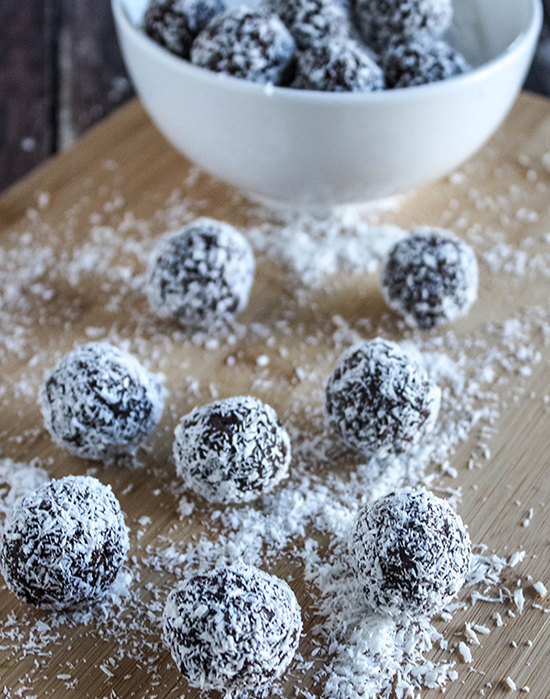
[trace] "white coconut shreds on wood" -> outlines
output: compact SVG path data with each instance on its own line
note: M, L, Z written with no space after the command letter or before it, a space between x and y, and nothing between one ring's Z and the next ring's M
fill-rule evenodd
M278 272L269 279L282 285L276 315L233 327L223 338L188 334L155 318L143 302L148 257L163 231L177 229L203 215L230 210L211 205L222 189L194 166L155 215L144 221L125 205L126 187L133 187L115 161L105 160L101 175L91 177L65 210L41 207L48 193L37 193L37 202L0 250L0 365L6 369L0 389L0 403L6 413L25 415L32 408L45 371L60 358L58 332L36 334L36 328L52 328L106 340L136 355L148 369L181 375L181 386L172 385L167 415L175 423L183 411L225 395L223 379L194 375L195 361L226 361L229 369L246 364L254 394L269 401L274 391L293 397L279 413L293 440L292 474L280 489L252 505L211 509L187 495L154 451L141 474L151 480L149 505L182 514L166 535L158 536L154 525L132 523L132 559L93 611L39 614L24 603L0 621L0 644L6 663L25 668L5 691L7 697L40 695L45 674L57 696L81 690L67 637L88 645L87 671L105 678L105 691L131 692L137 677L160 694L172 691L175 669L160 641L160 624L165 598L183 576L242 558L275 573L280 562L296 566L296 581L306 575L307 614L315 614L315 632L302 639L303 657L265 694L312 697L311 675L316 676L315 694L326 699L391 697L394 684L404 696L421 692L421 687L475 676L460 661L455 629L438 620L426 628L396 626L396 641L383 661L369 649L383 644L376 617L367 617L346 592L356 580L342 564L347 534L360 506L397 486L422 483L456 501L461 497L455 476L465 469L487 468L500 419L519 400L527 400L529 375L537 370L541 338L550 338L549 307L545 286L550 275L550 239L529 226L548 205L548 189L542 174L537 182L536 163L526 166L524 183L508 191L509 180L493 178L498 143L449 178L447 207L428 222L452 229L474 247L487 287L525 300L521 311L479 302L480 313L488 311L475 330L441 330L427 338L373 311L370 303L379 261L405 232L398 228L402 198L376 204L370 212L348 206L324 219L308 214L272 216L234 192L229 195L248 219L243 232L255 248L261 268ZM442 390L440 415L432 433L408 456L366 463L343 447L324 425L322 389L339 355L358 340L379 335L396 340L422 364ZM493 630L485 644L494 643L513 659L496 623L520 624L506 613L517 609L504 590L504 576L526 577L532 564L530 551L503 559L485 552L474 556L472 571L457 601L443 613L461 627L462 605L470 606L469 617ZM5 455L29 462L42 430L21 422L1 437ZM351 279L365 314L360 318L340 292ZM80 296L93 298L99 314L84 328ZM512 669L501 665L485 677L496 686ZM153 444L169 444L172 425L151 435ZM117 493L125 508L133 507L132 491ZM477 647L472 647L472 669L483 671ZM532 614L545 620L546 601L540 599ZM198 534L188 547L180 544L191 526ZM143 208L165 199L155 188ZM481 224L478 216L490 216L496 228ZM258 367L255 358L268 355L269 365ZM461 447L464 458L450 458ZM438 654L423 653L434 644ZM476 211L460 203L471 200ZM481 174L474 185L471 174Z
M63 358L48 376L40 391L39 398L46 427L56 442L78 456L99 460L107 460L120 454L133 453L156 426L162 415L165 391L158 377L146 370L135 357L105 342L99 342L78 347Z
M103 596L115 579L125 559L129 546L128 530L119 504L110 487L104 485L94 478L82 476L68 476L44 485L18 500L6 520L0 547L0 569L9 588L25 601L41 607L59 609L73 608L93 602Z
M329 215L316 215L285 210L272 210L258 206L253 212L255 224L247 234L256 250L266 253L279 262L283 262L300 284L316 287L322 286L328 276L340 271L350 272L355 274L376 272L381 261L396 242L407 235L406 231L394 225L371 225L362 218L362 210L369 207L350 206ZM399 196L378 203L381 208L397 209L401 201Z
M387 645L382 666L379 654L369 650L380 646L389 631L376 617L363 615L366 604L346 561L348 532L362 504L391 491L397 483L439 482L425 473L431 463L443 464L453 449L467 437L474 425L490 425L498 413L492 392L484 391L493 361L510 361L509 370L528 361L522 353L518 360L513 351L514 338L521 337L524 344L525 324L517 323L507 334L509 346L503 350L501 331L495 334L498 350L486 346L487 355L481 363L469 361L468 354L458 351L458 361L453 361L447 353L434 352L420 353L407 343L406 348L443 389L440 419L430 436L409 455L365 463L351 458L352 468L335 474L330 467L342 450L324 425L322 386L311 396L296 396L295 404L283 417L296 446L292 477L279 492L263 496L260 507L247 505L215 511L198 509L183 498L184 523L211 520L215 539L210 533L184 549L162 537L138 552L130 567L135 581L128 592L111 591L112 597L100 605L100 617L80 615L76 618L90 624L88 634L116 641L119 656L148 669L152 681L161 683L167 670L160 661L162 650L158 637L163 601L178 577L242 559L252 564L275 566L281 555L303 568L317 618L314 635L305 640L317 649L314 657L294 666L291 675L293 684L307 690L300 682L314 670L321 695L329 699L389 696L396 681L403 691L444 684L455 677L453 654L434 664L425 654L441 638L434 626L422 624L389 625L395 632L395 641ZM488 600L506 606L509 600L499 592L499 576L507 564L474 558L473 571L480 589L472 589L472 601ZM33 622L23 616L14 623L20 641L9 643L13 653L24 654L37 645ZM148 588L154 599L145 603L141 598L139 578L153 571L155 580ZM61 615L48 621L56 627L74 624L73 617ZM320 546L316 536L331 537L329 549ZM338 325L334 340L340 342L342 326ZM0 627L0 638L13 633ZM174 492L176 485L168 481L164 486ZM449 346L448 353L457 355L457 347ZM313 463L323 468L312 473ZM434 340L424 346L434 348Z
M177 472L183 479L186 486L210 502L227 503L249 502L272 490L287 477L291 458L290 439L272 407L250 396L228 398L195 409L189 414L184 416L176 428L173 448Z
M7 515L12 509L16 501L21 497L36 490L50 480L48 473L37 464L27 464L15 462L10 459L0 459L0 515ZM0 535L2 530L2 524L0 521Z
M302 631L301 611L294 593L286 582L255 567L238 564L186 579L168 597L163 614L163 639L176 664L191 686L206 690L217 690L228 695L244 689L253 690L280 676L292 660L297 649Z

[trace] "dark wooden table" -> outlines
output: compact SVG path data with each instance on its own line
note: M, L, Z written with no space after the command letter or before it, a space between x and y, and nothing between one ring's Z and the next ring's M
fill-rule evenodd
M118 47L110 9L110 0L0 0L0 192L49 156L67 147L93 124L108 114L133 94ZM550 19L544 31L534 64L526 84L528 89L550 96ZM550 0L544 0L546 15L550 18Z

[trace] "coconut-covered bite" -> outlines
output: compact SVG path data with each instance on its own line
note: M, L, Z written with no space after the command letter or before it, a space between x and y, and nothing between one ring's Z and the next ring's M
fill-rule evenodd
M78 456L99 460L107 460L119 455L133 453L156 426L162 415L165 391L158 377L145 369L135 357L105 342L84 344L63 357L47 378L40 391L39 399L46 427L56 442Z
M371 341L359 343L343 353L326 387L325 410L327 422L347 445L361 452L368 457L383 457L408 451L432 429L439 411L441 392L415 360L397 344L378 338Z
M217 690L226 695L243 690L256 690L282 674L292 660L299 643L302 627L300 607L293 592L287 583L254 567L238 564L193 577L180 584L179 588L170 593L163 614L163 639L177 666L191 686L206 690Z
M254 10L243 6L229 9L215 17L196 39L191 50L191 60L193 64L206 68L212 71L264 84L282 84L294 58L296 47L293 37L278 16L263 9Z
M245 396L221 400L194 410L183 418L175 430L174 453L177 472L183 479L187 487L210 502L225 503L236 503L249 502L274 489L288 474L291 457L291 449L289 436L272 408L256 398Z
M405 41L422 38L436 38L442 36L450 26L453 13L451 0L354 0L353 7L354 14L358 28L364 41L375 50L383 52L392 40L399 41Z
M469 66L464 57L443 40L414 40L404 43L391 43L382 60L387 88L397 88L408 87L441 81L461 74L469 70Z
M329 40L333 38L342 38L348 35L350 28L347 8L338 0L267 0L266 5L281 18L293 36L299 49L304 49L317 42Z
M464 584L471 563L471 545L468 533L461 519L448 503L424 489L405 488L391 493L365 506L360 512L354 526L350 544L352 562L356 576L364 591L368 604L377 612L394 617L405 616L414 618L434 615L453 599Z
M191 329L214 330L226 325L246 306L253 281L255 265L253 252L247 240L232 225L209 218L201 218L177 232L163 238L152 253L149 270L148 293L151 306L159 316L174 319L183 326Z
M192 44L197 35L203 30L214 17L226 9L225 2L221 0L150 0L143 19L143 27L145 31L153 40L173 53L185 59L189 59Z
M314 44L299 54L294 77L291 87L300 89L339 92L368 92L385 88L383 72L366 49L350 38L341 38Z
M109 590L125 560L129 545L128 531L118 502L111 489L92 477L70 476L48 483L18 501L7 518L0 546L0 569L9 588L25 601L41 607L57 609L69 609L98 600Z
M436 229L419 229L397 243L390 251L381 269L381 288L389 306L401 314L409 325L423 329L431 329L438 325L450 322L466 314L477 298L478 284L478 268L475 254L470 246L447 231Z

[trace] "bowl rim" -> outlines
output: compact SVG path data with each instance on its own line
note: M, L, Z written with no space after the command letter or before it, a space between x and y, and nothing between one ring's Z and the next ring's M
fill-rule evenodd
M433 96L438 92L443 94L461 86L474 85L488 79L512 62L527 48L534 47L542 28L543 18L542 0L529 0L532 8L531 20L526 30L519 33L503 52L479 66L463 74L440 81L423 85L367 92L336 92L294 89L268 84L257 83L221 73L217 73L204 68L173 54L153 40L132 22L128 16L123 0L111 0L112 12L119 29L128 33L138 42L145 52L169 66L207 84L252 94L263 95L267 98L309 103L322 102L333 105L344 102L378 104L397 102L410 99Z

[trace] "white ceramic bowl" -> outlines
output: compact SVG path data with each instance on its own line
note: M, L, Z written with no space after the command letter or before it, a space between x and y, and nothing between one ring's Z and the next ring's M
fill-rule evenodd
M192 65L161 48L130 20L132 0L112 0L114 15L125 60L138 93L158 128L178 150L220 179L268 199L292 203L329 205L373 199L423 185L444 175L472 155L497 129L515 100L531 62L542 23L542 0L454 0L455 16L448 38L475 68L465 75L423 86L363 94L314 92L263 86L215 73Z

